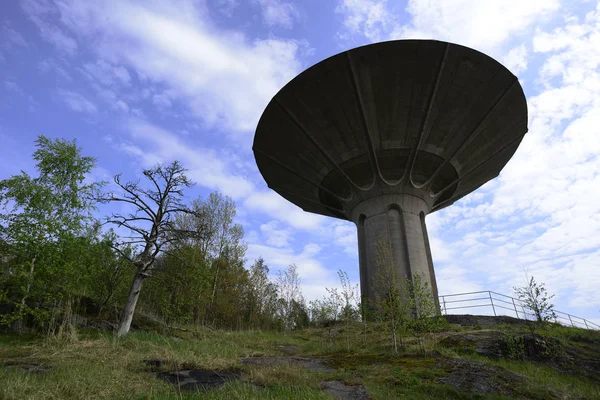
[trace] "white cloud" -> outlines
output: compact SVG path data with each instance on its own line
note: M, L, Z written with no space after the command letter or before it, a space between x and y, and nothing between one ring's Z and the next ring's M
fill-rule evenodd
M292 234L291 230L289 229L282 228L280 222L273 220L268 223L260 225L260 229L266 243L271 246L278 247L286 247L290 245L289 241Z
M252 193L242 204L246 207L270 215L288 223L294 228L307 229L311 230L316 229L322 224L326 217L321 216L314 214L305 212L300 208L286 200L278 194L270 190L268 191L260 191Z
M447 0L442 2L430 0L409 0L406 11L411 16L410 23L403 23L402 12L397 3L386 0L340 0L336 11L343 15L345 32L340 32L340 36L347 38L350 34L362 36L372 42L384 40L406 38L432 39L448 41L484 50L494 55L512 37L530 32L536 24L549 20L559 10L560 0L533 0L524 2L520 0L490 0L484 1L462 0Z
M14 81L10 80L5 80L4 83L4 87L8 90L18 94L22 96L24 95L24 93L20 86Z
M113 86L117 84L124 85L129 85L131 78L127 69L121 66L114 66L103 60L99 60L94 63L88 63L83 66L82 72L89 78L96 81L101 84L107 86Z
M412 17L411 24L404 26L397 24L391 36L395 38L407 37L414 38L432 38L454 42L479 49L493 50L503 45L513 36L526 33L534 25L551 17L559 8L560 2L556 0L532 0L528 1L514 0L493 0L483 1L461 0L450 0L442 2L435 2L431 0L410 0L407 9Z
M341 0L336 8L336 12L343 15L344 19L344 26L351 34L361 34L371 41L374 42L383 40L389 33L391 24L393 24L393 16L387 8L388 4L387 0ZM348 37L347 33L339 34L344 40Z
M78 49L77 41L68 34L60 27L51 24L47 21L54 13L54 7L48 2L37 0L23 0L21 3L23 9L33 23L37 26L40 31L40 36L46 41L50 43L60 50L72 56Z
M299 12L293 4L280 0L257 0L261 8L264 21L268 26L280 26L284 28L291 28L295 20L299 19Z
M81 94L68 90L61 89L57 92L62 101L72 110L77 112L88 113L95 113L98 111L96 105Z
M231 14L232 16L234 10L239 6L239 2L236 0L218 0L216 1L218 8L219 12L226 16L231 17Z
M229 168L230 160L215 150L198 146L185 145L180 138L165 130L140 120L128 120L126 126L130 133L133 140L138 144L139 151L135 152L141 159L146 167L154 165L157 161L164 162L169 162L173 160L179 160L189 170L189 177L197 183L208 188L219 191L238 200L249 195L254 191L254 187L244 176L235 174Z
M73 81L72 77L68 74L64 67L59 64L56 60L52 59L43 59L38 65L38 69L41 74L46 74L50 72L55 72L58 76L67 81Z
M342 248L344 252L348 255L356 257L358 256L358 248L357 229L355 224L348 221L333 219L328 219L328 223L322 226L321 233L322 237L326 238Z
M526 70L527 66L527 58L528 54L526 44L522 44L516 47L515 47L508 52L506 56L502 60L505 67L509 69L513 74L517 75Z
M279 88L297 73L300 67L297 57L301 44L293 40L261 39L248 40L243 34L233 31L215 31L201 9L192 3L183 1L169 3L141 2L123 0L90 2L74 0L58 2L61 20L79 39L94 43L100 57L110 63L122 65L154 83L166 87L185 104L189 105L191 111L208 127L216 127L228 131L248 133L254 129L266 104Z
M152 100L153 104L161 108L167 108L171 107L172 104L168 94L164 93L160 93L162 94L157 94L153 95Z
M447 293L492 288L511 294L513 286L521 284L522 267L529 268L539 281L546 281L551 291L555 291L560 307L578 307L600 303L600 295L589 288L599 283L600 271L597 267L600 231L600 143L597 133L600 119L600 8L576 19L566 3L561 9L558 1L446 1L442 3L423 0L410 0L406 10L412 18L409 23L399 24L393 3L368 1L340 1L340 10L345 11L346 32L369 40L413 37L445 40L480 49L500 60L516 74L532 75L531 84L525 87L528 97L530 130L500 176L473 194L427 219L440 290ZM548 28L550 20L565 15L566 27ZM452 264L458 253L461 258L461 266Z
M323 257L320 253L321 249L319 245L312 243L305 245L302 251L298 252L289 247L274 247L257 243L249 243L246 257L249 263L258 258L262 257L271 270L271 278L274 279L278 271L282 271L291 264L296 264L298 274L301 279L301 287L304 298L308 301L318 298L325 294L325 287L334 287L339 286L339 281L335 272L325 267L319 259Z
M6 21L2 27L0 31L0 37L2 37L2 41L0 43L0 48L8 50L16 48L24 48L29 46L27 42L21 34L13 29Z

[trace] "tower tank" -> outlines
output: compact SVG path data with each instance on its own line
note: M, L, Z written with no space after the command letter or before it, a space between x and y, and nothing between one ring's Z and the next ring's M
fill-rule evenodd
M382 238L391 245L395 267L400 275L410 277L418 272L430 286L435 300L439 297L425 221L426 215L448 206L497 176L515 152L527 130L527 108L525 96L517 78L501 64L483 53L460 45L432 40L398 40L373 44L349 50L326 59L309 68L293 79L274 96L262 114L254 137L253 150L258 168L270 188L305 211L354 222L357 226L361 293L364 299L375 300L375 280L378 273L377 246Z

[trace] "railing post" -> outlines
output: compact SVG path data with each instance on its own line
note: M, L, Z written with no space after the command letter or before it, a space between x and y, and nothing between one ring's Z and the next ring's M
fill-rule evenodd
M567 314L571 323L571 324L574 328L575 326L573 323L572 318L571 320L571 315L569 314Z
M517 319L519 319L518 313L516 305L514 301L514 298L511 297L516 314Z
M589 329L586 319L583 319L584 323L585 323L586 329Z
M444 315L447 315L447 313L445 301L445 297L443 296L441 296L442 298L443 307L444 311Z
M494 316L497 316L493 302L493 297L492 299L491 293L489 290L488 292L491 302L492 307L494 314Z

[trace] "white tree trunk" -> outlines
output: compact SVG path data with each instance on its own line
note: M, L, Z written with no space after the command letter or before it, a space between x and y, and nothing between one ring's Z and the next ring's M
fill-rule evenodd
M26 301L29 296L31 290L31 286L33 279L34 272L37 256L34 256L31 262L29 274L28 278L25 292L20 303L17 307L19 317L20 318L13 323L13 329L17 332L21 333L24 329L24 319L23 312L25 309Z
M120 323L117 333L117 337L120 337L128 333L130 329L135 309L139 296L144 278L145 278L143 274L139 270L136 274L131 287L126 306L125 306Z

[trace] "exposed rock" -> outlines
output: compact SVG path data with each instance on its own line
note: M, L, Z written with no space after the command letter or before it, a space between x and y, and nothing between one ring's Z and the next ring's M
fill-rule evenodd
M91 320L87 322L87 327L94 329L103 330L116 330L117 328L117 324L109 321L103 320Z
M441 361L441 367L449 371L448 375L437 379L437 383L448 385L465 392L483 395L494 394L498 394L506 396L517 396L523 393L517 390L526 383L527 379L525 376L508 371L500 367L488 365L482 362L472 361L464 359L450 359Z
M220 372L208 370L192 369L194 370L185 370L167 373L161 373L157 374L158 377L163 379L176 386L181 390L191 390L193 391L200 390L204 391L222 386L227 382L236 379L240 378L240 373L231 371L225 372Z
M472 326L476 325L485 326L492 326L502 324L510 324L527 325L528 322L522 319L519 319L507 316L492 316L470 315L444 315L444 317L449 323L453 324L457 324L463 326Z
M151 372L156 372L160 370L162 366L164 366L166 362L164 360L154 359L146 359L141 361L145 364L150 367Z
M279 348L280 351L286 354L291 355L296 354L298 350L296 346L290 345L280 345Z
M567 360L565 347L558 339L550 337L544 337L537 334L527 334L522 336L524 358L533 361L553 361L562 362Z
M297 365L314 371L325 372L331 372L335 370L324 365L324 360L315 358L305 357L284 357L246 357L240 359L241 363L248 365L259 365L263 366L280 365Z
M369 400L370 398L364 386L360 385L353 386L347 385L341 381L325 381L320 383L324 391L332 395L335 399L342 400Z
M80 328L84 328L89 326L88 322L88 318L85 317L77 314L75 314L71 316L71 323L75 326Z
M136 312L133 317L132 321L131 328L135 330L142 330L159 332L163 332L165 327L162 321L158 318L152 315L148 314L142 314Z
M450 347L456 350L465 352L469 351L473 351L481 355L492 358L498 358L502 356L504 347L504 336L501 332L495 331L477 331L477 332L462 334L457 334L449 336L441 340L440 344L446 347Z
M19 369L25 372L30 373L31 373L43 376L44 375L48 372L49 368L41 365L31 364L26 364L22 365L13 365L5 366L4 369L7 370L12 370Z

